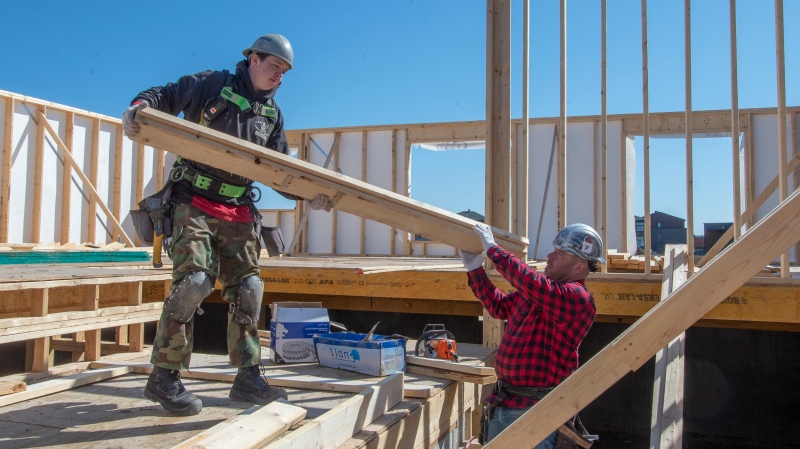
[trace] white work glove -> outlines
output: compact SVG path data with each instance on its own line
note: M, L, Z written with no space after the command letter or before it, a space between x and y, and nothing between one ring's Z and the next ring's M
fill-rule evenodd
M484 253L473 253L463 250L459 250L459 254L461 258L462 262L468 271L472 271L482 267L483 265Z
M328 213L331 209L332 205L330 199L327 195L323 194L319 194L311 201L309 201L309 206L314 210L324 210Z
M133 138L140 130L139 124L134 120L136 112L147 107L148 106L147 102L143 101L139 103L131 106L124 111L122 117L122 124L124 135L129 138Z
M483 223L476 223L473 227L474 231L478 234L481 240L482 245L485 251L488 251L491 247L496 245L491 228L487 225Z

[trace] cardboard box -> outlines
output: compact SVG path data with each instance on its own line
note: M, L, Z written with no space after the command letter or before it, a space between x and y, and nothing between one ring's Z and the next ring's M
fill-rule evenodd
M371 341L363 341L367 334L363 334L351 332L337 332L317 335L313 338L320 365L352 371L375 376L385 376L395 373L405 371L406 363L406 344L404 339L392 339L374 333Z
M330 333L330 324L327 309L321 307L322 303L280 302L276 302L271 305L272 316L270 322L270 359L276 363L290 363L313 362L318 361L313 340L314 335Z

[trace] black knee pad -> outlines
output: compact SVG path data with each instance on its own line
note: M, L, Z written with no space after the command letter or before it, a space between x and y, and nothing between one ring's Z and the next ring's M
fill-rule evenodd
M235 322L245 325L251 325L256 323L259 317L263 295L263 282L258 276L254 275L246 278L239 283L235 288L234 300L231 304L231 310L234 316Z
M176 321L184 323L189 321L201 303L213 290L213 282L210 276L206 273L202 271L195 271L185 275L174 287L171 294L164 300L164 311Z

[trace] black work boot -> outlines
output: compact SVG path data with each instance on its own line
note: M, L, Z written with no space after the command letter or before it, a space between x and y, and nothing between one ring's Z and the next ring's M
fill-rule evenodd
M164 409L172 414L182 416L186 416L198 414L202 409L202 401L194 395L186 390L182 384L179 371L154 366L147 383L144 392L144 396L151 401L160 403Z
M240 367L236 376L229 394L230 398L235 401L254 403L260 405L265 405L279 398L287 399L287 395L286 391L280 388L270 387L265 380L260 374L258 365L249 367Z

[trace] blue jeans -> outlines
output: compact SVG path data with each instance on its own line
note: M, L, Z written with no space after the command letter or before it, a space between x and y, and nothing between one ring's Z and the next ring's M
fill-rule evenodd
M494 407L492 414L488 421L488 425L484 437L484 444L489 442L526 412L530 409L528 408L516 408ZM532 449L554 449L558 433L556 430L536 446Z

